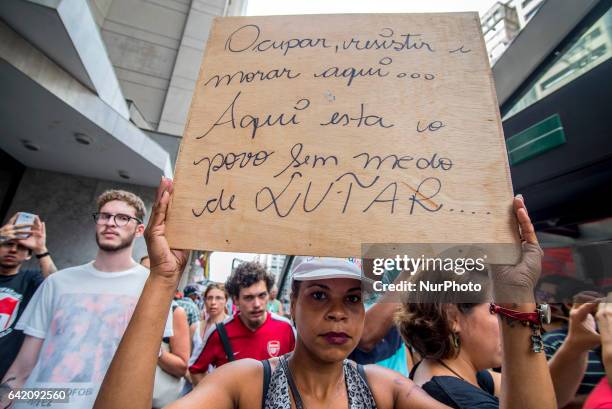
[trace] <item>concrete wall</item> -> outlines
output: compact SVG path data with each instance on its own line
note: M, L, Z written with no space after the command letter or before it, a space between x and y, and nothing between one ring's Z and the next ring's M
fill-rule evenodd
M114 0L88 0L89 6L91 10L95 20L98 27L101 28L108 13L108 11L113 1Z
M134 101L146 120L156 129L159 122L187 17L190 7L191 0L116 0L111 2L101 27L102 36L125 97ZM108 6L108 0L93 0L92 10L97 20L103 15L104 8Z
M101 33L125 97L133 101L146 120L156 131L173 135L182 135L209 31L214 17L225 13L227 0L89 0L92 12L101 29ZM242 6L246 5L245 1L237 1Z
M146 130L144 132L152 139L157 142L160 146L166 150L170 156L172 166L173 170L175 167L179 149L182 138L181 136L166 134L158 132Z
M155 192L154 188L119 183L28 168L24 174L6 217L7 219L18 210L37 214L46 222L47 238L47 245L58 268L64 268L85 263L94 259L97 249L94 233L94 224L91 214L96 211L95 201L99 194L108 189L124 189L139 195L145 203L149 215ZM136 242L134 257L137 260L146 253L145 240L139 237ZM29 264L37 265L33 259Z
M186 124L188 112L198 76L205 48L214 17L223 15L225 11L227 0L193 0L190 9L173 71L159 124L158 131L169 134L182 135Z

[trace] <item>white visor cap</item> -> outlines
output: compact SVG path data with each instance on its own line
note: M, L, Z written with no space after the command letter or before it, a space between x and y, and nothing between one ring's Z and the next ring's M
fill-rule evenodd
M353 258L311 257L313 256L296 256L292 272L292 280L297 281L323 280L327 279L344 278L349 278L358 280L362 282L364 290L371 290L373 281L365 277L363 273L361 259Z

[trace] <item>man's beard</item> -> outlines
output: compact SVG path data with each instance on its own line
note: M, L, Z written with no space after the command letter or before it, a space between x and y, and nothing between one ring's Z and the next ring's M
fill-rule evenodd
M96 233L95 238L96 236L96 242L99 248L104 251L109 252L116 252L125 249L131 245L135 237L135 232L126 238L121 240L118 244L104 244L100 243L99 235Z
M245 325L251 329L255 329L260 327L265 322L264 315L267 318L265 311L262 311L262 315L256 318L249 318L251 319L245 317Z

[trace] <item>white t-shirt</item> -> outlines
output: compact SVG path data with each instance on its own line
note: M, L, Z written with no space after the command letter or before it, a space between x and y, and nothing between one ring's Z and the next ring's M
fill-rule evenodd
M135 308L149 273L147 269L138 264L126 271L109 273L96 270L91 262L87 264L62 270L49 276L35 293L15 327L28 335L44 339L36 365L23 388L69 388L69 403L61 403L44 406L65 409L92 408L106 372ZM14 408L30 408L43 406L40 401L18 403ZM168 316L164 336L172 336L172 314Z

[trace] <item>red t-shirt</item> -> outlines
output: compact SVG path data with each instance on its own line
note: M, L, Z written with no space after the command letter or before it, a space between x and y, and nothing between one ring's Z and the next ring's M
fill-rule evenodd
M592 391L589 395L582 409L612 409L612 389L610 386L606 377L604 377L597 385Z
M295 345L295 336L293 328L289 320L272 313L267 312L267 317L263 324L253 332L244 325L237 314L225 322L225 328L235 359L253 358L260 361L285 354L292 351ZM201 351L196 361L189 369L192 373L203 373L207 371L209 366L218 367L228 362L218 331L214 326L205 336Z

